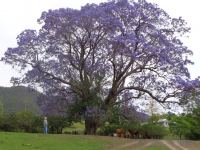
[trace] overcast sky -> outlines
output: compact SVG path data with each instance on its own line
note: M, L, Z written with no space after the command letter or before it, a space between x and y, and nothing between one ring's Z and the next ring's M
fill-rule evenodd
M107 0L0 0L0 56L1 58L8 47L16 47L16 38L19 33L25 29L38 29L37 20L40 16L43 11L47 11L48 9L52 9L69 7L78 9L87 3L98 3ZM190 37L184 40L185 45L187 45L194 53L193 57L190 59L195 62L195 65L188 67L191 73L192 79L200 75L200 44L198 43L200 32L200 20L198 15L200 14L199 4L198 0L148 0L148 1L157 3L160 7L167 11L172 17L177 17L182 16L188 23L192 30L191 29ZM0 86L11 86L10 81L11 76L13 76L17 73L11 67L4 64L0 61Z

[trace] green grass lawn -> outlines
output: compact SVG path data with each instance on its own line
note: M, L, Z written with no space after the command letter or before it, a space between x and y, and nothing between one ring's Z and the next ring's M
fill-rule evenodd
M92 136L88 136L64 135L66 134L59 135L55 135L47 134L49 135L39 134L19 133L0 132L0 150L100 150L104 149L109 145L109 141L104 139L100 137L95 138Z

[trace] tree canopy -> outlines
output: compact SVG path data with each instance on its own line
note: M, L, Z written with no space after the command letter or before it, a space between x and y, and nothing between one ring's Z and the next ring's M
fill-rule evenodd
M85 103L85 110L94 109L87 106L108 106L137 98L150 98L163 103L167 101L171 101L171 98L176 97L181 101L182 97L188 96L188 91L192 90L200 84L198 80L190 81L190 75L187 68L187 64L193 64L187 57L193 53L181 42L181 37L190 31L190 29L182 18L172 18L162 9L155 4L150 3L143 0L134 1L122 0L114 0L107 2L98 4L88 4L84 6L79 10L70 8L63 8L42 13L38 21L41 25L40 31L30 30L24 30L17 38L17 42L18 46L14 48L8 48L2 60L7 63L19 69L22 74L21 78L13 78L12 83L22 83L39 86L46 92L56 95L61 95L66 99L70 101L75 98Z

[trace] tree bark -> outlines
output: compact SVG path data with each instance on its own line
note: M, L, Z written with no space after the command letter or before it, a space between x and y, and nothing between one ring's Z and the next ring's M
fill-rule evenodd
M90 117L92 118L86 118L85 121L85 134L90 135L95 135L98 127L98 121L94 118Z

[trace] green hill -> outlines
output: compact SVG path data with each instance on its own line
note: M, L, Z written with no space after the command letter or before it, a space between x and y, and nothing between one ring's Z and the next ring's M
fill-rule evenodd
M37 101L37 98L40 93L34 90L27 87L21 86L17 86L13 87L0 87L0 113L10 113L22 111L30 111L34 113L40 113L39 108L36 101Z

